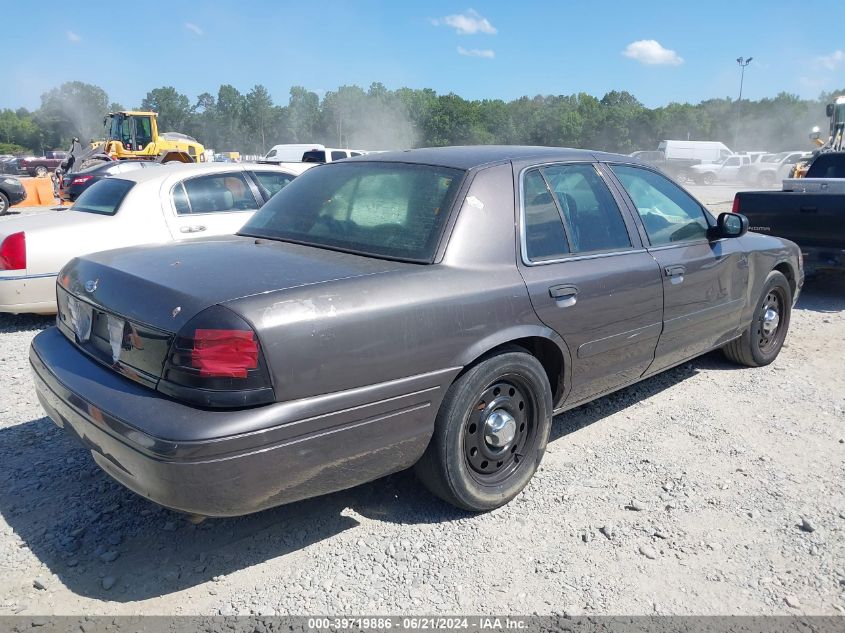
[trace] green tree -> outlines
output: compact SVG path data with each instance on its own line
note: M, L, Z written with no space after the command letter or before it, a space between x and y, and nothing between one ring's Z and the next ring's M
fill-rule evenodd
M300 86L293 86L290 91L290 97L287 109L287 123L289 135L293 142L314 142L318 131L318 123L320 119L319 98L316 93L311 92Z
M77 137L83 142L101 137L103 120L108 111L109 100L105 91L97 86L76 81L66 83L43 94L41 98L41 106L35 117L36 121L44 131L44 142L49 146L65 146L69 144L72 137Z
M166 86L148 91L141 104L141 110L157 112L158 116L158 125L160 132L184 132L191 124L192 113L188 97L180 93L172 86Z
M259 150L262 155L267 152L267 133L272 125L274 116L274 107L272 99L267 89L263 85L257 84L245 97L246 127L250 134L251 140L248 148L252 151Z
M245 129L244 122L246 103L245 97L232 85L226 84L219 87L215 112L219 135L218 139L220 151L230 151L234 148L242 147Z

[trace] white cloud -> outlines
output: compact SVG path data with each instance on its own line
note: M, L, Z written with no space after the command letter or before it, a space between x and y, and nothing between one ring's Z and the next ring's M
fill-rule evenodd
M491 59L495 58L495 51L488 49L466 49L460 46L457 49L458 54L463 56L484 58Z
M78 43L82 40L81 36L74 32L69 30L66 35L69 42L74 43Z
M630 43L621 54L627 57L648 65L679 65L685 62L674 50L666 49L657 40L640 40Z
M458 34L466 35L470 35L478 33L483 33L492 35L497 33L497 29L485 18L473 9L469 9L464 13L445 16L441 19L431 19L430 21L434 26L444 25L454 28Z
M845 60L845 51L839 49L828 55L816 56L815 61L816 65L831 71L836 70Z
M184 25L186 29L190 30L197 35L200 36L204 35L204 31L197 25L189 22L186 22Z

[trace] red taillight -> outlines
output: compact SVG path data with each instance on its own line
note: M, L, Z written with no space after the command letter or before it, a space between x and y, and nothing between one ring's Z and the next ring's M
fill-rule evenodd
M71 184L73 185L84 184L93 178L93 176L79 176L72 179Z
M26 270L26 244L24 232L19 232L7 236L0 245L0 269L5 270Z
M247 378L247 371L258 367L258 344L252 331L213 329L196 329L191 354L191 366L200 370L200 377Z
M231 310L216 304L204 310L184 324L175 335L157 390L184 402L211 408L242 408L266 404L275 401L275 394L267 365L262 352L259 336L245 320Z
M739 206L740 206L738 194L734 196L734 198L731 211L733 213L739 213Z

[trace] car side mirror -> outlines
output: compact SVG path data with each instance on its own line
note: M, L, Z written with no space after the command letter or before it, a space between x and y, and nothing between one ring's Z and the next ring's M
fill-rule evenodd
M712 234L715 239L740 237L746 234L749 228L749 222L746 216L742 214L730 212L722 212L717 219L717 226L712 229Z
M829 117L833 116L834 112L834 103L830 103L826 105L826 116Z

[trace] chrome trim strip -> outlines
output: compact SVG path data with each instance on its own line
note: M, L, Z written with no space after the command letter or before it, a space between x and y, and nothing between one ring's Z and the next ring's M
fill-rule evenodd
M0 281L10 281L23 280L43 278L52 277L57 277L59 273L45 273L29 275L15 276L0 276Z

